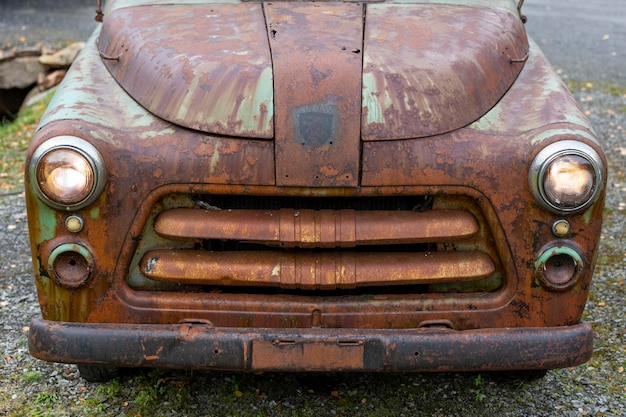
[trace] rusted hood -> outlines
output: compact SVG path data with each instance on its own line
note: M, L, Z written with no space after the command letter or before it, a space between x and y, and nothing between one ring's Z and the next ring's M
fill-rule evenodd
M106 14L98 45L102 59L112 75L133 98L148 110L159 117L179 125L207 132L246 137L273 138L273 99L271 59L261 4L223 4L197 5L144 5L114 9Z
M528 45L524 27L517 13L509 9L476 5L430 4L372 4L367 7L367 20L364 40L362 137L367 140L399 139L435 135L455 130L476 120L494 106L512 84L521 70L528 51Z
M307 128L317 121L325 124L322 132L333 137L312 136L318 147L332 142L342 132L364 140L387 140L429 136L454 130L473 122L495 105L517 77L528 49L524 28L511 1L492 2L502 7L487 7L490 3L478 0L458 0L459 5L427 1L419 4L368 4L280 2L278 13L267 13L272 4L247 2L241 3L205 4L199 1L175 5L148 5L136 0L131 7L111 8L98 43L102 59L115 79L135 100L155 115L176 124L205 132L235 136L268 139L275 138L280 125L287 126L281 133L285 140L297 134L292 106L313 109L314 116L306 118ZM281 31L281 27L307 20L307 29ZM289 54L285 45L303 45L296 54ZM307 60L305 48L323 64ZM304 86L295 82L300 75L306 78ZM347 178L357 172L338 173ZM320 34L320 43L309 37ZM341 20L358 22L346 25ZM337 89L344 83L350 88Z

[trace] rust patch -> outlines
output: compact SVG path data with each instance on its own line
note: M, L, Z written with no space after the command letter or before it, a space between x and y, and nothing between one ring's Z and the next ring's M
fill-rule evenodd
M370 4L367 8L367 22L365 34L365 52L363 66L363 116L362 134L364 140L403 139L436 135L460 128L476 120L494 106L511 85L523 67L523 63L511 60L528 54L528 45L523 25L516 14L504 9L435 4Z
M114 10L107 18L98 42L101 58L111 73L127 92L152 113L175 124L211 133L268 139L272 137L273 98L271 62L267 40L261 35L265 28L261 4L213 4L211 5L141 6Z
M363 5L351 3L300 3L282 2L266 4L265 8L274 68L274 84L276 100L276 168L277 186L338 186L357 187L359 167L361 76L362 59L360 53L351 52L362 48Z
M227 239L261 243L284 247L332 248L339 247L354 247L358 245L419 243L428 242L441 242L472 237L480 229L475 219L470 213L460 210L441 210L421 212L414 211L318 210L295 210L291 209L271 210L203 210L181 208L163 212L155 221L155 231L162 237L179 240L212 239Z
M422 284L469 281L478 281L495 272L494 264L487 254L477 251L405 253L315 252L272 251L260 252L207 252L188 250L155 250L147 253L141 264L141 271L152 280L185 284L237 286L271 286L284 288L315 289L330 290L340 288L353 288L365 286Z
M361 340L353 343L341 343L336 340L329 340L303 341L292 339L280 339L266 340L262 339L252 342L252 369L259 369L267 368L274 369L289 369L298 368L307 370L363 370L364 344Z

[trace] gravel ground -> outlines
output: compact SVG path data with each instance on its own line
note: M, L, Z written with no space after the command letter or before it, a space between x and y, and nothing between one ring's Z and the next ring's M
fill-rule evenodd
M14 416L45 415L103 415L107 416L148 415L222 416L227 415L271 416L342 415L407 416L419 415L434 416L626 416L626 311L624 279L626 275L626 140L623 128L626 124L626 97L602 92L600 88L587 85L576 95L601 136L606 139L605 147L610 163L610 172L604 236L592 292L584 319L593 323L596 334L596 345L593 360L577 368L551 371L542 380L526 381L512 375L490 374L267 374L211 373L154 370L125 375L108 384L89 383L82 379L74 366L44 363L29 357L26 340L29 320L39 314L29 256L25 207L21 194L0 196L0 355L0 415Z

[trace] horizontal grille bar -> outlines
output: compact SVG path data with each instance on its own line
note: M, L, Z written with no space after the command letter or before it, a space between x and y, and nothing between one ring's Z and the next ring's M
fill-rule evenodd
M147 252L140 263L141 272L150 279L163 282L175 282L181 284L246 286L270 286L288 289L346 289L364 286L442 283L448 282L475 281L483 279L495 272L494 263L488 255L479 251L403 253L366 253L333 251L329 252L257 251L239 252L213 252L193 250L178 250L160 249Z
M352 247L363 245L437 243L473 237L479 230L479 224L471 213L461 210L397 211L380 211L288 209L270 210L207 210L180 208L168 210L160 214L155 223L155 231L162 237L181 240L188 239L222 239L247 242L253 242L291 248L319 248Z

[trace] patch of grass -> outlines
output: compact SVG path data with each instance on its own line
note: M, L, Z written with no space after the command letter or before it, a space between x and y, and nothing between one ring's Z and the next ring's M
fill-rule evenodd
M53 93L49 93L44 100L36 103L22 111L13 122L0 121L0 194L5 194L18 192L22 190L23 186L23 179L25 155L32 135L36 127L38 122L51 99Z
M97 387L96 394L100 396L116 397L121 394L123 390L123 386L119 378L114 378L114 379Z
M151 407L157 405L159 400L162 398L166 391L166 387L162 379L158 379L153 382L147 380L145 381L141 381L140 385L141 387L134 401L137 403L142 410L154 411Z
M118 398L121 396L128 398L126 411L132 415L157 415L163 403L167 403L169 407L175 410L179 410L184 409L190 398L188 387L190 383L190 374L184 373L180 375L160 369L156 369L149 372L140 374L132 378L132 390L124 390L129 385L119 380L115 386L107 388L106 398Z
M566 84L569 90L575 93L578 92L588 92L594 90L598 90L609 95L619 97L626 97L626 85L615 84L604 82L597 82L578 80L567 80Z
M44 391L39 393L38 393L30 405L30 409L28 411L28 416L39 417L50 417L60 415L56 409L56 404L59 399L57 392L50 392Z
M626 96L626 85L612 84L610 85L605 86L607 92L612 95L622 97Z
M22 378L23 382L28 383L33 383L40 382L44 379L42 374L40 372L36 371L28 371L23 374Z
M37 404L52 404L58 401L58 396L56 393L52 392L40 392L36 397L34 401Z

